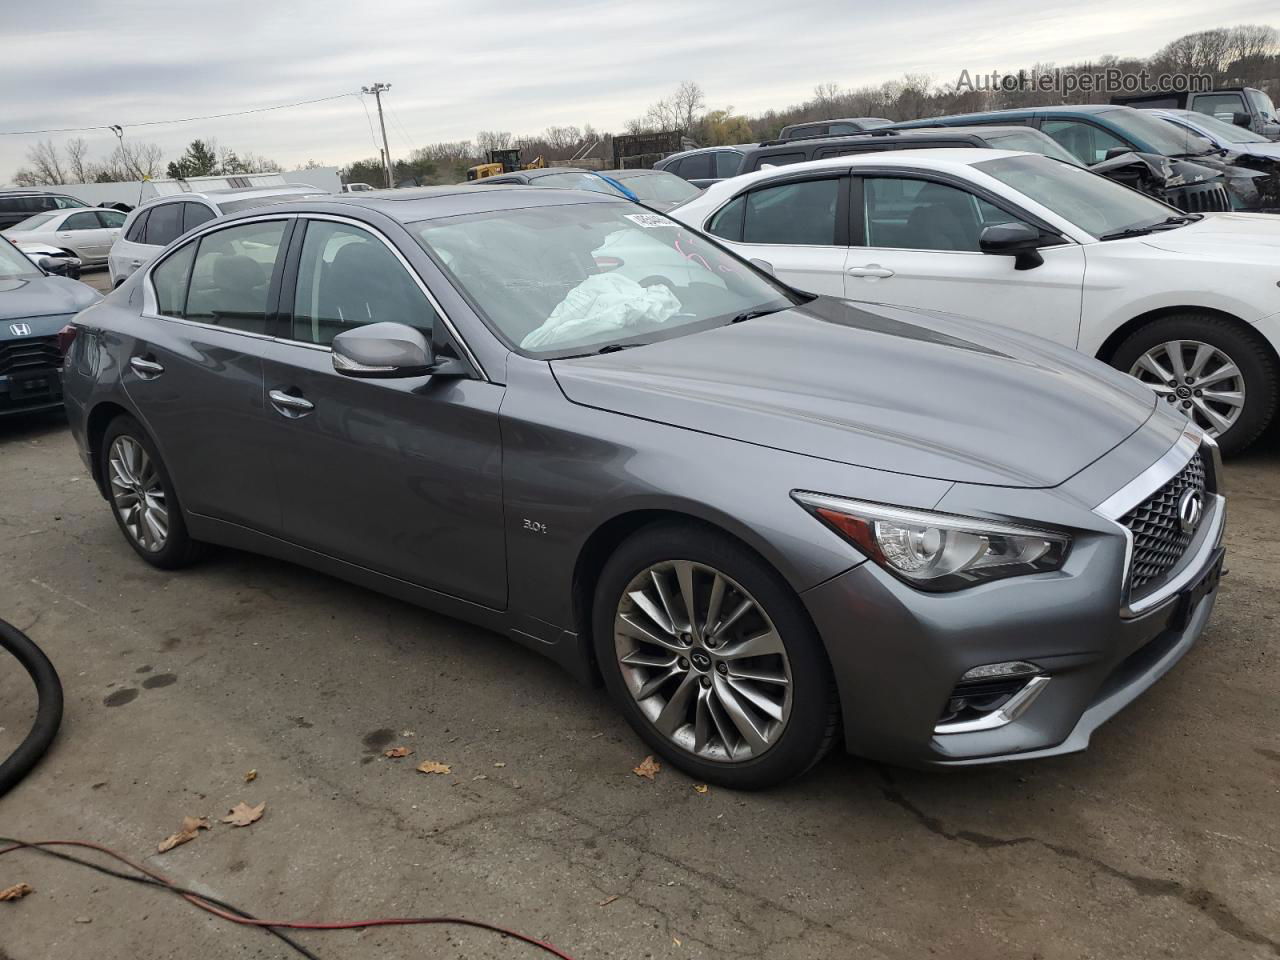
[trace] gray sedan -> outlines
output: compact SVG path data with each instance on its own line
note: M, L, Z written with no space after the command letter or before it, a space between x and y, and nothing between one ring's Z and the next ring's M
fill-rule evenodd
M65 377L73 435L128 544L150 565L180 567L214 543L280 557L503 632L589 682L601 681L649 747L698 779L741 788L768 786L805 771L842 737L848 751L897 763L948 767L1083 750L1093 731L1168 671L1201 634L1216 598L1224 514L1216 446L1137 382L1070 350L972 320L799 294L677 222L603 194L465 186L290 203L214 221L181 238L103 302L80 315Z

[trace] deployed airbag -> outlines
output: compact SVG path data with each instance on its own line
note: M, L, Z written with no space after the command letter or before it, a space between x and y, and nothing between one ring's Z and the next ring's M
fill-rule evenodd
M589 342L600 339L599 334L625 333L627 328L643 325L647 327L662 324L680 311L681 303L667 286L659 284L647 287L616 273L605 273L591 276L573 288L555 308L545 322L522 339L521 345L526 348L542 348L564 342Z

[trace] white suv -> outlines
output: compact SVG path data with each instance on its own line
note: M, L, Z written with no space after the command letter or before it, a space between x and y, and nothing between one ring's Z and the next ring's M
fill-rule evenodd
M743 257L765 262L783 282L814 293L971 315L1032 332L1097 357L1147 382L1162 398L1216 436L1226 452L1238 451L1255 440L1272 420L1280 391L1280 217L1264 214L1186 214L1095 174L1039 155L997 150L940 148L832 158L753 173L717 184L668 215L719 238Z
M160 197L146 202L132 211L110 250L108 264L113 288L124 282L133 272L147 263L173 240L202 223L251 207L322 195L322 191L306 185L290 185L237 189L217 190Z

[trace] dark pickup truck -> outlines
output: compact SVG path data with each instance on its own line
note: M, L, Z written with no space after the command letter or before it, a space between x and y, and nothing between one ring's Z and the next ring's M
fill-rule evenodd
M1111 104L1142 108L1185 109L1212 116L1222 121L1249 129L1272 140L1280 140L1280 117L1273 102L1266 92L1252 87L1227 87L1205 92L1155 92L1118 96L1111 98Z

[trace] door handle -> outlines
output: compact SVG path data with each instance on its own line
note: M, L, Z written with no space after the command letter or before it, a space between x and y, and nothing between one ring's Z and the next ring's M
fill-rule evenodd
M164 373L164 368L160 363L138 356L130 357L129 363L132 368L142 379L147 380L154 379Z
M131 262L131 266L136 269L142 267L143 263L140 259L136 259Z
M268 392L269 397L272 403L282 415L293 417L303 416L314 410L314 404L300 396L288 393L282 390L275 389Z
M888 278L894 276L894 271L890 269L884 268L877 264L871 264L861 267L852 267L847 270L849 276L875 279L882 278Z

